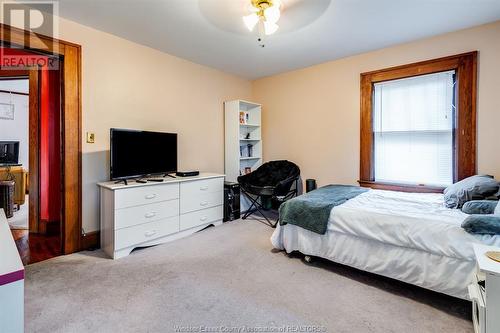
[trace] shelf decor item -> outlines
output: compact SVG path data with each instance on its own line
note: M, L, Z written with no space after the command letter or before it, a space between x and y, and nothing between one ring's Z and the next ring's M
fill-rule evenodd
M253 146L252 144L248 144L247 147L247 151L248 157L253 157Z
M240 124L248 124L248 121L249 117L248 112L240 111L239 116L239 120Z

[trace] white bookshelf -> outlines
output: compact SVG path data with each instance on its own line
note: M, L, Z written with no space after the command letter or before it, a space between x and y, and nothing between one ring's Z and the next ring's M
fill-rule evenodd
M260 104L241 100L236 100L232 101L228 101L224 103L225 113L225 168L226 180L236 182L238 176L245 173L245 168L249 168L253 171L262 164L262 147L261 114L262 108ZM243 112L249 116L244 123L240 123L240 112ZM251 154L249 154L249 144L251 147Z

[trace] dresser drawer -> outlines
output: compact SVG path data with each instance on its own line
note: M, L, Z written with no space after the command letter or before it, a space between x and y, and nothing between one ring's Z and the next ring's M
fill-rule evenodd
M223 192L215 192L211 193L203 193L195 195L187 196L183 196L180 202L180 213L182 214L200 210L221 205L223 204Z
M117 250L132 246L138 246L142 243L175 233L179 231L179 216L169 218L157 221L139 225L127 228L121 229L115 231L115 250Z
M115 209L131 207L175 199L179 198L179 184L159 184L159 185L136 187L132 187L128 189L123 189L115 191Z
M197 181L182 182L180 185L180 190L181 196L190 196L205 193L212 193L219 192L223 191L224 182L224 178L211 178L213 179L195 180Z
M173 200L133 207L119 209L115 211L115 229L127 228L132 226L163 219L179 215L179 200Z
M180 230L184 230L192 228L201 225L222 220L223 216L223 206L219 206L215 207L202 210L181 215L180 218Z

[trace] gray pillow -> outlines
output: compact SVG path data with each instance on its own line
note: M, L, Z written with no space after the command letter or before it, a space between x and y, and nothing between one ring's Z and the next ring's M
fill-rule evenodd
M496 215L500 216L500 201L499 201L494 212L494 215Z
M472 215L473 214L493 214L499 202L498 201L486 200L473 200L475 201L470 201L465 203L462 208L462 212Z
M468 201L484 199L498 192L499 190L499 184L493 177L476 175L465 179L452 185L445 189L444 193L445 205L449 208L460 208Z
M500 235L500 216L494 215L470 215L461 225L463 229L469 233L479 234Z

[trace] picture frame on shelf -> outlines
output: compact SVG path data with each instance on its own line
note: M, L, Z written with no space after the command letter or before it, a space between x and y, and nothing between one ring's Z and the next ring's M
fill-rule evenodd
M240 111L239 116L239 120L240 124L244 125L248 124L249 117L249 113L244 111Z

